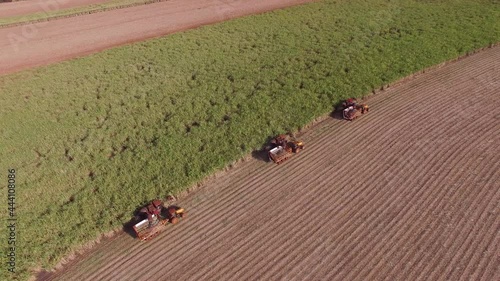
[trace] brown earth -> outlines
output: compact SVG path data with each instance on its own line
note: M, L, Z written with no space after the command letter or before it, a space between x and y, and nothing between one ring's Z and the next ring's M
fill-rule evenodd
M246 160L177 202L189 211L189 218L167 229L152 241L141 243L126 233L121 233L97 246L58 271L39 275L39 280L500 280L500 97L500 47L495 47L418 76L369 98L370 112L351 122L334 117L318 123L299 137L306 142L306 149L280 165L256 159Z
M103 3L111 0L27 0L29 1L24 1L5 3L0 3L0 18L4 18L16 16L27 15L37 13L51 12L81 6Z
M259 13L314 1L312 0L255 0L251 1L239 0L172 0L163 2L114 10L98 13L54 20L25 25L0 28L0 75L69 59L93 53L119 45L139 41L209 24L247 15Z

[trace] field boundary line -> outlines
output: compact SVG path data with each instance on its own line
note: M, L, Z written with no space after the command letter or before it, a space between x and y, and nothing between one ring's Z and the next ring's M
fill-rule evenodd
M0 24L0 29L4 28L27 25L61 19L74 17L93 14L97 13L110 11L120 9L128 8L145 5L170 1L168 0L144 0L143 2L124 4L118 6L98 8L98 7L94 10L78 12L66 15L58 15L50 16L46 18L36 19L4 24ZM79 8L77 7L73 7L75 8L71 8L60 10L61 11ZM35 15L33 14L23 15L26 16ZM38 13L43 13L42 11ZM79 6L84 7L86 6Z

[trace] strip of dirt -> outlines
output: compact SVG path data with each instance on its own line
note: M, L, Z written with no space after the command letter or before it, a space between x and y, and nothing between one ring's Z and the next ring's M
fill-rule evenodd
M184 30L248 15L260 13L289 6L312 2L311 0L256 0L252 1L232 0L208 0L204 1L190 0L172 0L168 1L108 11L104 12L18 26L9 27L0 29L0 48L4 51L0 52L0 75L14 72L29 68L53 63L101 51L116 46L161 36Z
M9 17L27 15L37 13L52 12L75 7L103 3L111 0L30 0L28 1L24 1L5 3L0 3L0 18L5 18Z

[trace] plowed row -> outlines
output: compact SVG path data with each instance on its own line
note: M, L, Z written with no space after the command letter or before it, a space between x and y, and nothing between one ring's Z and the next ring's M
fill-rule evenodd
M141 243L124 233L104 242L60 271L42 276L45 280L363 280L500 280L499 244L500 240L500 48L496 47L424 74L368 99L371 112L352 122L331 118L316 125L301 136L306 143L306 150L279 166L256 159L243 162L177 203L189 210L190 216L178 225L171 226L152 241Z

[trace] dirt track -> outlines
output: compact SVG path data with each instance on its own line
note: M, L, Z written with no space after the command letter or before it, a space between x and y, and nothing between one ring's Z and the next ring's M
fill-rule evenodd
M177 203L189 209L190 217L149 242L141 243L124 233L105 241L86 254L86 258L75 261L54 274L43 274L42 280L382 280L500 280L500 145L500 47L496 47L425 74L370 98L371 112L352 122L331 118L318 124L300 137L306 142L306 150L279 166L256 159L243 162Z
M6 18L8 17L25 15L37 13L41 13L50 11L54 11L88 5L102 3L110 0L27 0L29 1L24 1L5 3L0 3L0 18Z
M100 51L115 46L160 36L183 30L247 15L254 14L313 1L311 0L207 0L203 1L195 0L172 0L164 2L156 3L92 14L43 22L34 24L10 27L0 29L0 75L17 71L28 68L52 63Z

